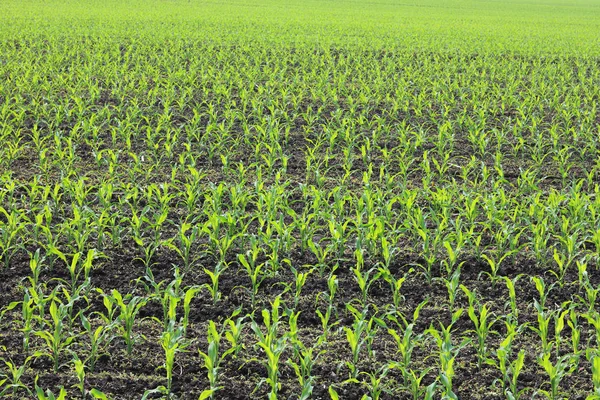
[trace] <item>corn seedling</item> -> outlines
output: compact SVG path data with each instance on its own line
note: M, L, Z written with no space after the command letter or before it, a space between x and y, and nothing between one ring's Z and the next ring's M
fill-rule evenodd
M477 347L478 367L480 370L488 356L487 342L489 334L498 333L491 329L495 322L494 320L487 321L492 316L486 304L481 305L476 298L476 294L472 292L462 284L461 288L467 296L469 303L467 313L475 328L471 331L477 336Z
M124 298L119 291L115 289L109 294L103 293L98 289L104 297L104 304L107 309L109 318L115 318L109 322L115 322L118 330L126 345L127 354L131 356L135 339L133 331L134 323L137 315L146 304L148 300L144 298L127 293ZM119 310L118 315L112 310Z
M171 395L172 391L173 372L176 354L185 350L188 345L188 341L185 339L183 327L180 326L176 327L171 323L163 333L161 339L161 345L165 353L165 361L164 366L166 373L167 382L166 391L167 395Z
M76 338L71 332L65 324L65 320L69 319L68 313L69 306L64 304L58 304L57 300L52 300L49 309L51 320L48 326L49 330L38 330L34 332L35 336L41 337L46 345L46 351L36 351L34 356L39 357L43 356L51 359L53 365L53 369L56 374L61 366L60 361L62 355L68 352L71 345Z
M257 345L264 353L267 359L258 361L263 363L267 370L267 376L265 380L270 387L270 391L268 396L269 400L275 400L281 387L279 379L279 361L282 354L287 346L288 338L286 335L280 336L278 331L281 326L280 313L280 298L278 297L271 303L271 310L264 309L261 314L266 332L263 333L261 328L256 321L251 322L251 327L255 334L258 340Z
M238 254L238 259L247 272L251 282L251 287L245 289L250 293L252 306L255 306L259 288L262 283L267 276L263 270L265 263L257 263L258 253L258 248L255 248L252 252L248 252L248 258L242 254Z
M0 389L1 387L0 396L11 395L15 397L20 390L31 396L32 393L28 386L23 383L22 378L31 359L31 357L27 357L21 366L17 367L12 361L2 360L9 372L9 375L5 374L0 374L0 378L5 378L0 380Z
M210 285L206 285L206 287L209 291L213 300L214 305L220 300L221 294L219 291L219 280L222 273L228 268L228 264L219 262L215 267L214 272L206 268L203 269L205 273L209 276L210 280Z
M458 352L471 341L468 339L464 339L457 345L453 345L451 331L453 325L463 312L462 308L453 313L452 321L447 327L440 323L440 331L431 326L427 331L434 339L438 347L437 351L440 363L440 373L439 378L444 388L444 397L451 399L459 399L453 390L452 380L454 376L454 363Z
M542 367L550 379L549 387L550 385L550 390L540 390L539 392L548 398L554 400L560 398L560 383L566 375L576 369L576 365L572 361L570 355L564 355L556 359L555 363L552 363L550 354L546 354L538 358L538 362Z
M86 375L85 368L85 364L74 354L73 362L78 383L73 386L81 392L82 399L86 399L86 392L85 385L86 381L85 379Z
M89 345L87 357L84 361L89 368L90 372L94 373L95 366L99 358L104 355L107 355L106 348L114 338L111 325L99 325L94 329L88 318L84 314L80 314L81 322L85 334L89 339Z
M322 329L323 331L321 335L318 340L319 343L323 343L327 341L327 338L332 327L339 323L338 321L331 323L330 322L336 311L333 303L338 286L338 281L337 276L332 274L328 279L327 283L329 291L320 293L317 296L317 301L322 297L326 297L327 303L327 307L324 314L319 308L315 311L320 320Z

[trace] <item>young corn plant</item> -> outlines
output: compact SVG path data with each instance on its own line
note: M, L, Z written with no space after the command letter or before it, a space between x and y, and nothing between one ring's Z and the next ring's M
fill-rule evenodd
M183 262L183 268L186 272L190 270L197 260L197 256L194 256L193 249L194 243L196 243L199 237L200 231L199 227L188 222L184 222L179 226L179 230L176 237L172 240L164 243L166 246L177 253ZM172 243L176 241L176 244Z
M422 380L432 368L427 368L422 371L414 371L410 366L414 350L423 343L423 334L414 334L414 328L422 308L427 304L427 299L418 305L413 313L412 320L408 321L406 317L401 313L389 313L384 316L390 322L394 322L397 328L394 329L388 326L387 332L391 335L396 343L399 360L394 363L394 368L400 371L403 377L405 387L407 387L415 399L423 397L424 390L421 386Z
M312 238L308 238L307 243L308 248L317 259L317 262L314 267L318 270L321 277L324 276L326 271L328 267L328 260L330 255L333 251L333 248L328 246L322 246L314 242Z
M379 273L375 273L372 277L371 275L376 271L376 268L374 267L364 272L364 261L363 250L359 249L355 251L355 256L357 261L355 266L352 270L355 280L358 285L362 295L361 301L363 306L367 304L368 293L371 286L379 277Z
M362 348L366 346L369 357L374 358L374 353L372 349L372 345L379 327L385 327L385 322L379 318L375 316L368 317L369 311L367 306L361 312L351 305L347 303L347 309L354 317L354 321L351 327L342 327L346 334L346 338L352 354L352 361L345 363L349 370L349 379L357 379L360 371L358 365Z
M448 260L442 260L441 262L445 269L447 276L452 276L456 269L460 269L464 262L458 263L458 258L464 244L464 238L462 232L459 227L458 234L453 234L457 240L456 246L453 248L451 243L445 239L443 242L443 246L445 247L448 254ZM457 221L460 227L460 217Z
M31 313L32 318L41 322L45 320L47 309L47 305L56 299L57 294L59 290L58 286L54 287L50 293L46 295L47 285L41 285L37 287L29 287L25 289L25 290L33 303L31 306L34 309L26 311ZM27 308L31 307L28 304Z
M592 311L594 312L582 314L584 315L581 316L594 328L594 332L596 337L596 345L598 346L600 343L600 314L596 311Z
M210 284L207 284L206 287L209 291L213 300L213 304L217 304L217 303L221 297L221 293L219 290L219 282L221 274L227 269L229 265L225 262L218 262L215 267L213 271L206 268L203 269L205 273L209 276L210 280Z
M435 381L427 387L423 387L423 381L426 377L434 368L428 368L416 370L410 368L405 371L402 371L404 378L407 383L405 385L411 396L413 400L424 399L433 399L434 392L438 381Z
M482 258L486 260L490 268L490 272L483 271L479 274L487 275L490 279L494 287L501 278L498 274L501 264L508 258L512 256L518 252L515 250L510 251L505 251L502 255L498 256L498 254L489 254L491 255L482 254Z
M83 314L80 315L84 335L87 336L89 345L88 349L87 358L85 358L84 362L88 367L90 372L93 373L97 362L99 358L105 355L109 355L105 349L110 343L114 339L114 335L112 331L113 327L112 325L99 325L94 329L88 318Z
M154 317L152 318L164 326L162 328L166 330L169 324L180 323L185 333L189 325L189 319L191 308L191 303L194 298L207 285L196 286L196 285L183 289L181 286L183 282L184 274L179 273L179 268L175 266L174 276L172 281L163 289L164 281L157 284L151 270L147 270L144 279L149 282L149 285L139 278L137 281L142 283L146 290L150 294L149 298L160 302L163 310L163 317L162 321ZM177 308L183 301L183 315L178 322Z
M327 280L328 292L322 292L317 295L317 302L322 297L326 297L327 307L324 314L320 309L316 309L316 313L319 318L321 323L322 333L319 337L318 343L322 344L326 342L330 332L331 328L339 323L339 320L333 323L330 323L331 319L336 313L334 302L335 295L337 291L339 283L336 275L331 274Z
M4 220L0 221L0 259L2 259L4 263L4 267L8 268L13 257L19 252L23 245L19 243L19 236L21 231L25 229L26 225L23 219L23 214L13 209L8 210L1 206L0 207L0 215L4 217Z
M193 286L186 289L183 293L183 315L180 322L185 334L187 332L189 325L189 317L191 309L191 303L193 299L203 288L203 286Z
M85 363L78 358L77 355L74 355L73 361L75 372L77 379L77 383L73 386L80 392L82 400L85 400L86 396L86 391L85 387L86 381Z
M518 385L518 379L524 367L525 361L525 353L522 348L512 362L506 360L507 355L505 351L499 350L497 354L501 364L503 365L501 371L503 375L503 382L505 382L505 387L504 392L508 398L517 400L529 389L526 388L519 390Z
M587 400L594 400L600 397L600 355L594 354L589 357L589 359L591 366L592 372L593 394L587 397Z
M581 304L586 304L588 308L587 312L589 313L595 310L596 302L599 296L600 290L600 285L594 287L591 283L587 271L587 264L583 263L579 265L579 276L580 287L583 287L585 298L579 295L576 296L580 300Z
M454 324L463 313L463 309L460 309L453 313L451 322L447 327L440 323L440 330L435 329L432 325L426 332L430 334L434 339L438 347L437 351L440 363L440 374L439 378L443 386L443 396L448 399L459 400L456 394L453 390L454 363L459 352L463 348L470 342L470 339L464 339L457 345L453 344L451 331Z
M255 247L256 251L250 251L247 253L248 257L242 254L238 254L238 259L248 274L251 282L251 288L245 288L250 294L252 307L256 307L256 300L260 286L267 276L263 269L264 269L265 263L260 263L257 261L258 255L258 247Z
M416 264L417 266L423 269L427 283L431 285L433 278L432 268L437 258L437 249L439 246L439 242L441 239L438 234L431 231L427 226L427 216L423 214L420 208L415 207L413 213L409 214L409 221L407 224L412 233L415 237L419 238L422 243L422 248L421 255L425 262L424 266Z
M515 284L521 276L519 276L514 279L508 277L504 277L504 278L508 292L508 300L505 305L504 309L510 308L510 312L507 317L517 323L518 319L519 311L517 304L516 292L515 288Z
M498 332L491 330L495 322L494 320L487 321L492 316L486 304L481 305L477 299L475 293L471 291L462 284L461 288L467 297L469 302L467 313L472 322L473 322L474 328L471 332L475 334L477 339L477 356L478 360L477 364L479 371L488 358L489 354L487 346L489 335Z
M552 312L545 310L539 302L534 298L534 307L537 312L537 326L531 326L530 329L537 333L540 338L542 346L541 345L542 354L549 354L552 349L552 342L550 336L550 323L552 320Z
M209 321L208 330L208 348L206 354L199 349L199 353L203 360L204 368L206 368L209 382L209 388L203 391L202 395L212 399L215 393L223 388L223 386L219 386L219 370L221 362L230 354L234 354L236 350L234 346L232 346L226 351L221 354L220 347L221 340L223 336L223 332L218 332L216 325L213 321Z
M490 357L484 362L495 367L500 371L502 378L495 381L494 384L499 381L501 384L502 392L510 399L519 400L524 392L528 390L527 388L519 390L517 385L519 376L523 369L525 362L525 351L521 349L516 358L511 360L513 342L518 333L522 330L524 326L518 327L515 321L508 319L505 322L507 333L495 352L496 360Z
M571 256L567 256L558 251L554 248L553 258L555 262L558 271L553 270L555 269L550 269L550 272L557 278L559 286L563 287L565 283L564 281L567 271L569 267L573 261ZM577 239L569 238L568 243L569 248L576 246L574 241Z
M148 299L130 294L126 294L124 298L119 291L114 288L110 294L103 293L101 289L97 289L104 299L104 305L107 310L109 322L114 324L120 335L125 340L127 355L131 356L136 338L133 332L134 323L136 318L142 307L146 305ZM113 312L118 310L120 313Z
M175 279L166 287L162 293L156 295L160 300L163 310L163 320L158 322L163 324L163 330L166 331L170 326L177 324L177 312L178 306L184 296L181 292L180 286L182 282L182 278L176 269Z
M44 392L43 388L41 388L37 383L39 378L40 377L36 376L35 381L35 389L36 395L38 400L67 400L67 391L61 385L58 395L55 395L49 388Z
M293 357L289 358L286 362L294 371L298 381L301 391L299 399L306 400L312 398L314 378L312 374L313 367L320 356L326 352L323 350L315 353L317 347L308 347L297 337L297 320L299 313L289 313L289 319L290 331L289 336L293 353Z
M554 287L556 283L551 284L550 286L546 286L545 282L541 277L533 276L530 281L534 282L536 289L538 292L540 297L539 301L541 308L545 308L547 298L550 292Z
M48 326L49 330L38 330L34 332L34 335L41 338L44 342L46 346L46 350L35 351L34 357L49 357L53 365L53 370L56 374L62 365L60 364L61 356L65 353L69 353L71 345L76 338L65 324L65 320L69 320L69 305L59 304L57 300L52 300L49 310L51 320Z
M354 382L360 383L367 388L368 394L367 398L374 400L380 400L382 393L391 394L391 390L387 388L384 384L384 380L392 369L396 366L392 363L388 363L380 367L377 371L369 372L364 371L359 374L364 375L368 379L360 381L356 380L350 380Z
M292 292L293 304L293 308L294 310L298 308L300 297L301 299L302 289L306 283L306 280L312 271L304 272L300 272L292 266L291 270L294 276L294 282L287 284L289 283L282 282L282 284L285 288L284 293L289 291Z
M233 358L237 357L239 353L244 347L241 340L242 336L242 329L244 325L245 317L237 317L242 312L240 307L233 312L231 316L227 318L224 324L225 325L224 332L225 339L229 342L230 347L232 350L231 354Z
M556 359L554 363L551 360L551 354L546 354L538 357L538 362L542 367L550 379L550 386L549 390L539 390L539 393L543 394L547 399L556 400L560 398L560 383L564 377L569 375L577 368L572 359L572 355L566 354Z
M234 233L234 230L237 223L236 219L231 214L227 213L226 215L211 214L208 218L208 221L203 225L202 230L208 237L209 243L208 253L214 257L218 265L225 268L227 265L227 256L230 250L239 236L243 235L240 233Z
M572 307L569 312L569 319L567 319L567 324L571 331L571 345L573 354L578 360L582 353L582 349L580 348L581 338L581 329L578 322L579 316L574 307Z
M29 354L30 342L31 334L33 331L33 323L37 318L34 314L35 309L34 300L32 299L27 291L25 291L23 300L22 305L22 311L21 315L23 320L23 328L21 328L23 335L23 348L25 355Z
M21 309L20 322L22 321L23 327L19 329L23 334L23 352L28 356L30 343L31 334L33 331L34 323L40 319L35 313L37 310L34 300L30 295L28 290L24 290L24 299L20 302L13 302L6 306L0 313L0 321L5 313L15 309L21 303Z
M161 336L161 345L165 353L165 360L164 367L166 374L167 383L166 387L160 387L159 389L169 397L172 395L173 372L175 364L175 359L177 354L185 350L189 343L185 336L183 326L175 326L175 324L171 323Z
M562 331L564 330L566 317L572 309L568 307L568 302L564 302L561 306L561 308L553 312L554 334L553 345L555 349L555 354L557 358L560 354L562 339ZM578 364L578 359L573 354L570 361Z
M376 353L373 347L378 332L380 328L388 328L384 320L380 318L376 315L374 315L369 318L366 331L365 342L368 356L373 363L376 359Z
M141 212L139 217L134 205L131 206L132 216L130 221L132 232L132 237L134 241L141 249L143 253L143 257L137 257L147 268L152 266L152 260L159 249L163 245L168 246L168 241L161 239L162 226L167 222L168 210L164 208L161 212L156 212L152 219L147 216L152 210L150 206L146 206ZM145 235L143 224L145 224L149 227L151 235Z
M390 272L389 268L383 266L378 269L379 273L383 280L389 284L392 295L392 303L389 311L400 310L400 306L404 299L404 297L401 292L402 285L410 274L415 270L412 268L409 269L403 277L397 278Z
M267 370L267 376L264 381L269 385L270 389L268 400L276 400L281 386L279 378L279 360L287 346L288 336L284 335L280 336L278 332L282 325L280 317L280 298L278 295L271 305L271 310L263 309L262 313L263 324L265 328L265 333L256 321L252 321L251 326L258 340L256 347L262 349L266 357L266 360L256 360L263 364Z
M447 289L449 302L450 310L454 309L455 302L456 300L456 296L460 287L460 276L461 272L459 266L454 272L449 279L444 278L440 278L444 283Z
M16 398L18 392L24 392L31 396L33 395L29 388L22 380L29 363L33 357L31 357L26 358L23 364L19 367L10 361L0 358L7 368L9 372L9 375L0 373L0 396L4 397L5 396L11 395L12 398ZM5 351L6 351L6 348L1 348Z
M423 336L420 334L414 334L413 329L415 324L411 323L404 330L402 337L397 330L388 328L388 332L395 340L398 350L400 361L393 363L395 369L399 370L402 375L405 387L409 388L415 399L422 397L423 391L421 384L424 377L432 368L427 368L423 371L417 372L411 368L412 355L414 351L423 341Z
M67 254L62 252L57 248L52 245L49 249L50 254L55 255L65 263L68 269L71 279L69 283L70 290L74 291L81 276L83 278L83 282L87 282L90 278L90 272L92 268L93 261L97 258L97 252L93 249L88 250L86 258L81 260L82 253L78 252L73 255L70 262L68 261Z
M32 286L36 286L36 287L40 284L39 277L40 279L40 274L42 270L42 264L45 258L45 257L40 254L40 250L39 248L33 253L29 253L30 260L29 264L32 276L28 277L30 282Z

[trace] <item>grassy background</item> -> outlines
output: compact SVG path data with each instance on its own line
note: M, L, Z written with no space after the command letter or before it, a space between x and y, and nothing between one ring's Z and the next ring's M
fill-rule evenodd
M600 51L600 3L590 0L567 1L563 0L512 0L507 1L437 0L381 0L365 1L349 0L309 1L289 0L226 1L182 0L102 0L58 0L39 1L5 0L0 3L0 36L3 41L15 36L40 34L49 31L55 34L96 34L143 35L148 37L181 36L204 37L208 40L259 41L284 41L294 43L353 45L369 43L372 47L400 46L437 49L441 51L502 52L592 54L597 55Z

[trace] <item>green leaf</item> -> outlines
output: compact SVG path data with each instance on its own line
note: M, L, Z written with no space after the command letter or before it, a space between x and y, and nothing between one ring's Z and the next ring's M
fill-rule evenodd
M328 391L331 398L331 400L339 400L339 396L337 392L333 387L334 386L329 386L329 387Z
M435 381L428 386L427 386L425 395L424 400L433 400L434 398L437 382L436 383Z
M90 393L95 399L108 400L108 397L102 392L95 388L91 389Z
M207 389L202 392L199 397L198 400L205 400L211 397L215 392L215 390L211 389Z

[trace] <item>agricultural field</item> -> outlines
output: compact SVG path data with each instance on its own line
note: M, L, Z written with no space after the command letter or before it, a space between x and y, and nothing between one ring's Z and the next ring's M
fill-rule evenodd
M590 0L508 0L321 0L4 0L0 2L0 398L29 399L523 399L600 399L600 4Z

